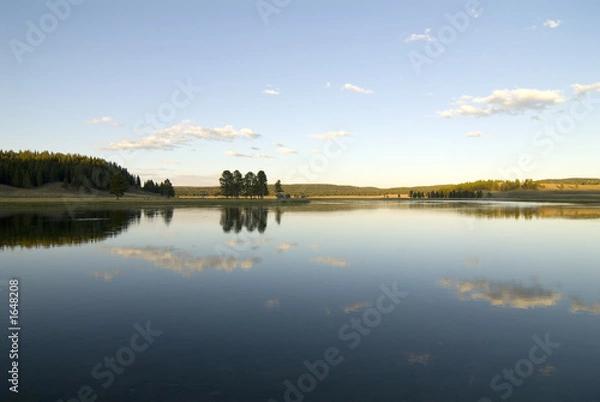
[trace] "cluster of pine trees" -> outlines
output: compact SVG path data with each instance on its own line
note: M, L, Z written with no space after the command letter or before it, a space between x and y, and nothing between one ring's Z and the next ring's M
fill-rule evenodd
M175 191L173 186L169 179L167 179L160 184L151 180L146 181L143 186L143 190L149 192L155 193L168 197L166 198L175 197Z
M54 182L63 182L65 186L70 186L77 189L81 187L87 190L96 189L105 191L109 190L112 177L118 174L122 175L129 186L141 187L140 178L132 175L124 168L114 163L108 162L104 159L73 154L67 154L44 152L21 151L17 152L0 150L0 184L23 188L31 188Z
M248 198L258 197L262 198L265 196L269 195L266 174L262 170L255 174L253 172L249 172L244 176L236 169L232 174L229 170L225 170L219 180L220 186L220 193L222 196L239 198L241 196Z

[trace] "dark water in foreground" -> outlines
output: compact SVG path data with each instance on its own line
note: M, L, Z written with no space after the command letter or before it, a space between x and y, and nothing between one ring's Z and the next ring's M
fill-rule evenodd
M600 208L590 207L471 203L406 203L374 202L319 203L281 208L228 208L160 210L0 213L0 298L8 311L8 279L19 279L19 395L8 392L9 343L2 337L2 401L125 401L502 401L600 401Z

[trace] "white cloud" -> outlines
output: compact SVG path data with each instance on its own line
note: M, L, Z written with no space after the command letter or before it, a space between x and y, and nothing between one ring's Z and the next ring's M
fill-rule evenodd
M284 147L279 147L277 150L278 153L283 154L297 154L297 150L292 149Z
M475 131L473 132L468 132L466 135L466 137L472 138L481 137L483 136L483 132L479 131Z
M579 96L586 94L588 92L593 91L600 92L600 82L595 82L597 83L587 85L575 84L571 85L571 86L575 92L576 95Z
M328 133L310 135L309 137L311 138L320 139L331 139L339 137L345 137L350 135L350 133L346 131L335 131L333 132L326 132Z
M530 119L536 121L542 121L544 120L541 116L533 115L535 116L531 116Z
M556 20L548 19L543 23L543 26L553 29L559 27L561 24L562 26L562 21L559 19Z
M159 130L155 130L151 135L136 139L125 139L115 143L111 143L102 149L109 150L172 150L179 145L181 145L197 139L212 140L232 140L240 138L255 139L261 135L247 128L237 130L232 126L229 125L221 128L208 128L197 125L193 125L190 120L185 120L180 123L171 127Z
M317 154L321 152L321 150L319 149L312 149L308 152L315 154Z
M254 156L251 154L241 153L233 151L228 151L224 153L226 156L239 157L244 157L251 158Z
M269 159L274 157L266 154L257 154L256 157L258 158L265 159Z
M512 90L496 90L490 95L486 97L475 97L466 95L460 98L455 105L458 107L436 112L439 116L450 118L465 115L480 117L489 116L499 114L520 114L526 111L533 110L540 111L552 106L565 102L565 98L561 94L561 90L541 90L520 88Z
M266 89L262 92L265 94L272 95L278 95L280 94L279 90L271 89Z
M403 41L407 43L415 41L432 41L436 39L430 35L431 29L432 28L426 28L423 34L412 34Z
M374 91L367 89L362 88L348 83L343 86L343 89L348 90L354 91L354 92L362 94L372 94L375 92Z
M103 117L94 119L88 121L85 123L95 125L100 124L107 123L112 125L116 127L122 127L123 125L122 123L115 121L112 117L106 116Z
M331 82L328 81L325 86L325 87L323 88L328 89L331 87Z

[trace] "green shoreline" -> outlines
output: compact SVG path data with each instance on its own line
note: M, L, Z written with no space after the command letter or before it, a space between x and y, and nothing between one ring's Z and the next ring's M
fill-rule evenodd
M425 199L357 197L316 197L308 199L250 199L204 198L177 198L165 199L155 198L141 199L137 197L116 199L112 198L89 198L85 197L59 198L52 198L0 198L0 209L7 210L38 208L131 208L144 207L149 208L172 207L208 207L231 206L281 206L304 205L308 204L312 201L324 201L331 202L348 201L403 202L435 203L454 202L513 202L536 203L569 204L600 204L600 199L539 197L535 198L498 197L481 199L437 199L433 200Z

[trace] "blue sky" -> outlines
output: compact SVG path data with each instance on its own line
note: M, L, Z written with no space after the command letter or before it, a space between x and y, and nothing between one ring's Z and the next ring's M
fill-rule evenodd
M0 148L46 150L99 156L118 163L146 179L170 179L177 185L215 185L222 170L265 171L271 181L372 185L381 187L458 182L481 179L600 177L598 161L600 114L599 2L593 1L354 1L277 0L157 1L36 0L5 3L0 19L2 89L0 93Z

